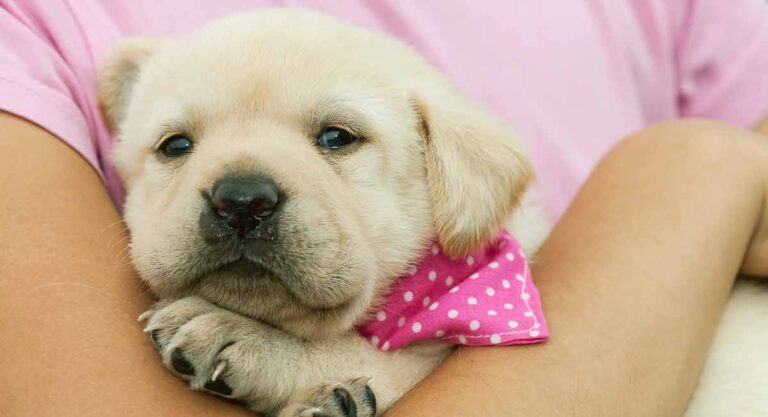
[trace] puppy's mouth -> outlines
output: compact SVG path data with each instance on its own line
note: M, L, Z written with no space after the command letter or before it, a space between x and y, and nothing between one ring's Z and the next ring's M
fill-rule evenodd
M285 254L280 248L276 248L267 243L232 241L213 247L209 247L195 255L197 268L193 268L193 278L188 287L188 291L193 292L203 287L215 286L227 293L238 291L238 297L260 297L274 295L278 287L291 295L291 299L313 309L338 309L348 304L353 296L345 291L339 292L337 286L326 288L313 285L307 280L311 279L304 270L307 265L289 254Z
M203 268L197 274L197 279L201 280L210 275L225 275L234 278L282 280L283 276L281 268L289 263L282 259L272 251L265 248L252 248L253 244L242 244L238 242L232 242L231 244L205 251L198 255Z
M230 275L258 277L264 277L273 275L268 270L258 263L244 256L235 260L226 262L219 265L213 269L213 273Z

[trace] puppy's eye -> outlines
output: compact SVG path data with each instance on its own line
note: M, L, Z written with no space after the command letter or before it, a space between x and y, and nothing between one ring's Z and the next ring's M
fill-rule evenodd
M328 127L321 132L317 140L319 145L324 148L331 149L331 150L341 148L355 142L358 138L347 130L335 127Z
M187 137L182 135L174 135L165 140L161 145L160 149L166 157L177 157L188 153L192 151L193 146L193 142Z

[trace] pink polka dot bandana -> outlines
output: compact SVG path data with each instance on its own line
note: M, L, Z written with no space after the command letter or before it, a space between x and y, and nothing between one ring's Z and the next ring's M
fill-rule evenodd
M441 340L449 343L476 346L526 344L543 342L549 337L538 292L533 284L528 263L519 243L506 231L502 231L496 241L487 248L462 259L453 260L444 255L437 245L433 246L421 264L411 268L408 274L398 279L379 310L369 322L359 327L359 332L381 351L394 350L418 341Z

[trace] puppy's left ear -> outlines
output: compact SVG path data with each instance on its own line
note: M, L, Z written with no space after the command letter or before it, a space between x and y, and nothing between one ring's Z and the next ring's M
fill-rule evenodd
M140 38L125 40L118 44L111 54L107 58L99 74L98 89L98 97L101 110L108 127L113 131L117 129L125 114L125 110L134 85L139 76L143 64L162 43L160 39Z
M438 240L448 256L459 257L486 245L495 237L518 203L529 182L533 179L533 168L519 148L515 138L502 122L461 96L446 82L435 84L422 84L414 100L414 106L421 117L423 134L425 139L425 154L428 182Z

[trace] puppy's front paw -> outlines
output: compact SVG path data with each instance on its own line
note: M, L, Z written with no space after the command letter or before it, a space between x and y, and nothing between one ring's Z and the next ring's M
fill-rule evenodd
M161 354L166 367L188 382L191 388L242 401L257 412L273 410L286 402L288 396L293 389L294 369L299 353L292 336L267 325L218 307L199 297L189 297L184 299L161 302L140 318L148 320L144 332L150 333Z
M139 316L139 321L147 321L144 332L150 334L152 340L156 347L162 352L164 347L168 344L178 330L182 326L194 318L220 309L211 303L199 297L188 297L179 300L169 299L164 299L152 306L152 308Z
M279 417L375 417L377 412L376 398L373 392L367 384L368 378L359 378L338 384L326 384L304 391L292 399L292 403L280 412Z

